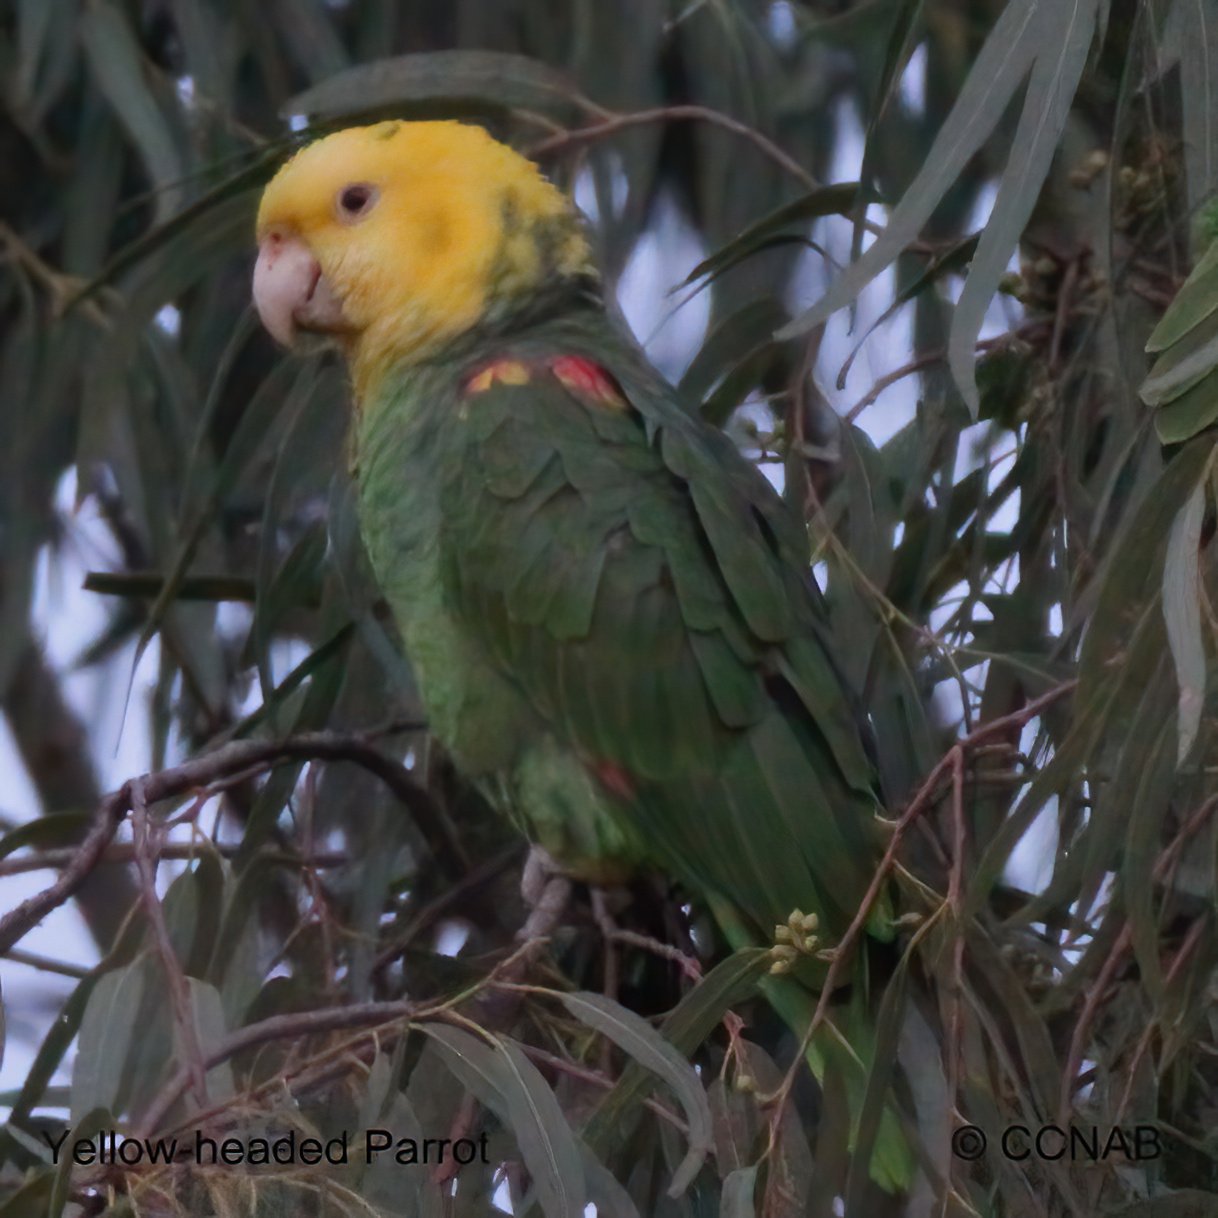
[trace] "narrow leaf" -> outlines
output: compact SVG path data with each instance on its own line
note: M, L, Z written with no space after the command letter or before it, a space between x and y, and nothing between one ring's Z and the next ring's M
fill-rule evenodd
M860 185L856 181L820 187L791 202L781 206L751 225L694 267L678 287L687 286L703 276L714 278L762 248L768 240L793 224L828 215L846 215L859 197Z
M177 145L146 81L141 51L120 11L108 2L86 4L79 18L80 35L87 60L100 88L138 148L149 175L155 185L164 187L184 176ZM158 219L163 220L176 209L179 189L166 189L157 198Z
M755 1213L754 1200L754 1192L758 1167L754 1165L732 1171L724 1181L720 1207L721 1218L754 1218Z
M745 948L735 952L709 972L681 1001L661 1024L660 1032L680 1053L692 1053L706 1038L730 1006L751 996L756 990L758 980L768 969L772 958L767 949ZM602 1153L620 1137L637 1106L647 1094L653 1076L637 1062L631 1062L613 1089L601 1102L584 1128L584 1137L595 1151Z
M1038 52L1009 158L988 223L982 234L966 283L953 316L949 340L949 364L957 386L976 419L979 412L979 398L976 386L974 348L988 306L1035 205L1066 122L1095 31L1096 0L1055 0L1037 5L1036 41Z
M969 161L991 135L1030 68L1038 48L1035 25L1038 0L1012 0L1005 7L980 52L954 106L924 160L923 166L893 211L887 226L867 251L838 277L821 299L777 335L781 338L795 337L811 329L848 303L921 233L921 229Z
M689 1062L644 1019L602 995L589 992L562 995L562 1002L573 1016L606 1036L633 1059L662 1078L674 1092L684 1111L689 1128L689 1151L674 1176L668 1195L675 1197L684 1192L699 1170L712 1144L713 1137L710 1108L701 1083Z
M143 963L137 962L104 974L92 990L81 1024L76 1063L72 1081L70 1110L72 1121L77 1122L94 1109L114 1107L121 1090L130 1047L137 1034L138 1018L144 986Z
M1218 187L1218 21L1213 4L1203 0L1174 0L1163 32L1160 63L1166 67L1178 61L1180 68L1180 96L1183 124L1183 148L1186 172L1189 210L1192 214L1210 198Z
M553 1092L515 1044L496 1041L493 1047L464 1030L441 1024L424 1024L421 1029L433 1040L453 1074L514 1134L547 1218L582 1218L585 1203L582 1167L574 1136Z
M511 109L552 112L556 109L570 109L575 87L566 76L545 64L520 55L482 50L454 50L403 55L344 70L289 100L282 109L283 115L302 114L323 120L420 103L472 103L496 110Z
M582 1218L586 1204L585 1186L580 1152L569 1123L554 1093L536 1068L512 1040L502 1040L497 1048L506 1060L506 1067L513 1084L506 1093L514 1133L545 1214L553 1218Z
M1170 530L1163 578L1162 607L1179 689L1177 716L1178 734L1177 763L1182 764L1192 746L1200 726L1206 677L1206 660L1201 630L1199 551L1205 501L1204 476L1177 515Z

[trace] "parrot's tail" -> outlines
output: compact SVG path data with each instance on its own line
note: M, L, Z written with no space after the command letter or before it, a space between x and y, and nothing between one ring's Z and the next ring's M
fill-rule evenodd
M907 1193L913 1182L918 1163L895 1106L890 1078L872 1077L877 1067L889 1074L891 1069L877 1062L877 1014L884 979L864 976L867 964L862 958L855 970L855 982L832 1000L826 1016L808 1040L807 1033L815 1014L821 994L795 971L764 978L760 987L767 1001L802 1044L807 1039L806 1062L823 1089L831 1081L843 1091L850 1115L849 1146L852 1153L868 1153L867 1169L873 1182L888 1193ZM712 901L712 910L732 948L757 947L756 938L727 902ZM874 944L879 954L892 945ZM872 945L864 944L859 955L865 956Z

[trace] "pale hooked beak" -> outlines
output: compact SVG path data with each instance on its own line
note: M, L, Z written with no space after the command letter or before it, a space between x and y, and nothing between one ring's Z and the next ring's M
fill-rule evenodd
M264 326L277 341L286 346L293 345L298 330L337 332L349 329L340 299L334 295L316 259L299 238L272 229L261 239L253 280L253 294L256 307Z

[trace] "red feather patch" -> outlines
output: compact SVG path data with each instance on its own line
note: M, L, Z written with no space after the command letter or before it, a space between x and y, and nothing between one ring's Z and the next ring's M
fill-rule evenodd
M636 794L634 780L627 770L613 762L604 761L593 763L590 767L592 773L609 792L625 800L633 800Z
M572 393L591 400L596 404L615 409L623 409L627 404L624 396L609 373L595 362L583 356L558 356L550 360L549 367L558 380Z

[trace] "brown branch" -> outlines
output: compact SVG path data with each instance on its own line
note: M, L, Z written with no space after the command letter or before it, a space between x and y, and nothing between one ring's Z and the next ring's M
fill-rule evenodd
M54 883L34 896L23 901L0 920L0 956L6 955L24 935L51 912L71 898L87 880L113 837L130 806L130 786L129 782L102 801L94 818L94 824L69 863Z
M676 964L689 981L698 982L702 977L702 967L699 961L673 945L664 942L651 936L621 928L616 926L609 936L612 941L644 951Z
M619 929L610 909L605 890L595 887L590 890L590 899L593 917L605 943L603 962L602 991L605 996L614 1001L618 1001L620 976L618 957L614 946Z
M36 953L15 948L7 953L5 958L22 965L41 971L83 980L93 972L90 968L55 959Z
M0 860L0 878L40 870L57 870L69 864L79 848L63 847ZM330 869L342 866L351 861L345 852L335 851L306 855L297 855L283 851L264 851L258 857L287 866ZM205 853L214 853L230 860L241 853L241 844L221 844L212 842L203 850L197 843L165 843L158 852L161 859L193 861ZM135 850L131 844L117 843L106 848L98 864L130 864L135 861ZM261 767L256 767L254 773L260 772Z
M877 379L865 395L852 405L842 417L847 422L852 422L890 387L906 377L948 359L946 348L937 348L920 355ZM1007 332L987 339L980 339L975 345L975 353L985 353L1016 341L1026 340L1042 332L1049 333L1049 324L1044 318L1034 318Z
M659 122L678 121L701 121L719 127L747 140L787 173L801 182L811 191L820 187L818 180L769 138L754 128L722 112L701 105L675 105L625 113L604 112L607 116L602 121L551 136L529 148L530 158L539 159L610 136L627 129Z
M946 349L937 349L913 359L877 379L866 394L861 398L842 416L844 421L848 423L853 422L862 412L873 404L890 387L906 377L916 373L943 361L946 357Z
M402 1001L372 1002L273 1016L238 1030L225 1038L203 1057L204 1069L211 1070L243 1051L278 1040L303 1038L323 1033L380 1024L390 1024L413 1018L420 1011L414 1003ZM137 1136L149 1136L187 1088L190 1078L188 1067L179 1067L150 1103L137 1125Z
M378 776L411 811L439 857L464 869L467 856L447 822L402 766L378 751L364 735L314 731L278 741L237 741L176 766L128 781L101 800L94 815L92 827L57 881L0 918L0 957L6 954L29 930L78 891L108 850L120 823L132 808L134 786L138 782L148 804L182 796L207 786L234 772L254 766L269 766L287 759L349 760Z

